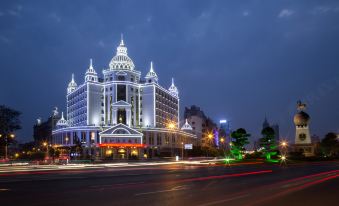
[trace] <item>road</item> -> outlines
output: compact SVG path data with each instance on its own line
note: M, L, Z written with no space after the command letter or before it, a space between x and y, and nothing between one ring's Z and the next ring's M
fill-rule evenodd
M113 168L98 168L52 171L35 171L20 173L0 173L0 200L1 206L14 205L47 205L51 206L58 205L66 206L71 205L98 205L103 206L110 205L157 205L161 206L170 205L178 206L241 205L272 205L276 206L283 205L293 206L308 205L337 205L339 192L339 162L315 162L309 163L291 164L284 166L260 163L253 164L221 165L184 165L180 164Z

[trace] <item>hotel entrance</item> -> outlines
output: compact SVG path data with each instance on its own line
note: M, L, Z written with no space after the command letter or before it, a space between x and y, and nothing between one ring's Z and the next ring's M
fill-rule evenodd
M122 148L118 149L118 159L125 159L127 157L126 153L126 149Z
M139 159L143 157L143 151L145 146L142 142L142 138L143 134L136 130L131 128L124 124L120 123L120 124L114 126L103 131L103 132L99 133L100 137L100 142L99 146L101 150L102 158L107 159L113 160L114 159L118 160Z

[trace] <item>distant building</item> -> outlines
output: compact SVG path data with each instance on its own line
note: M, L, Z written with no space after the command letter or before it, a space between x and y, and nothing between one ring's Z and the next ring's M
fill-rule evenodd
M61 118L58 112L58 108L56 107L53 111L52 115L45 121L44 121L40 118L38 118L36 123L33 127L33 136L35 143L39 144L42 142L46 141L51 142L52 140L52 130L56 128L56 125L57 123L60 119Z
M221 146L223 148L228 148L229 144L231 141L230 132L231 134L230 127L230 122L226 120L220 120L219 123L220 123L219 128L219 146ZM220 139L222 138L223 140Z
M216 146L218 143L218 129L217 125L213 121L213 120L206 116L199 106L193 105L190 107L185 107L184 115L185 119L187 119L189 124L192 126L192 130L195 135L197 136L198 140L198 144L202 146Z
M275 138L274 138L277 143L280 141L280 136L279 125L277 124L272 124L271 126L267 119L267 118L266 116L262 125L262 130L268 127L271 127L274 131Z

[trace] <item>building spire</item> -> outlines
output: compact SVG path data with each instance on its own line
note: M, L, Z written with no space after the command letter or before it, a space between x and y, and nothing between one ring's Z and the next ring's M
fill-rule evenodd
M71 82L74 83L75 82L74 77L74 73L72 73L72 77Z
M93 69L93 65L92 58L90 58L90 69Z
M145 78L148 79L146 80L150 82L149 83L152 81L157 82L158 80L158 78L156 72L155 72L153 67L153 63L151 60L150 65L150 69Z
M121 33L121 39L120 46L124 46L123 33Z
M117 54L115 55L120 55L127 56L127 48L124 43L123 34L121 34L121 40L119 46L117 48Z
M174 78L172 78L172 83L169 89L169 92L175 96L178 97L178 93L179 93L177 88L174 83Z
M154 72L153 67L153 62L151 60L150 67L150 72Z

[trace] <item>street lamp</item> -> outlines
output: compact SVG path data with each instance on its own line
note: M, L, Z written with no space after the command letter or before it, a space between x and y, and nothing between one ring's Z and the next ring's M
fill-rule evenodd
M44 143L43 141L43 146L46 147L46 154L47 152L46 156L48 160L49 158L49 150L48 143L46 140Z
M184 159L184 142L181 142L182 146L182 162Z
M3 137L5 141L5 158L7 161L8 157L8 138L14 139L15 137L16 136L12 133L8 135L4 135L4 137L1 133L0 136L1 139Z
M281 146L285 148L286 146L287 148L288 144L286 141L282 141L281 144Z
M173 135L173 130L174 130L176 126L175 125L172 121L169 121L168 125L167 123L167 127L170 131L170 134ZM173 136L169 138L171 138L170 142L171 148L171 157L173 154L173 137Z
M168 126L169 129L174 129L175 127L174 123L169 123Z
M91 150L93 150L92 145L93 144L95 143L94 139L95 141L95 136L94 132L91 132L91 136L90 140L91 138L90 145L90 153L91 161L93 156L94 151Z

